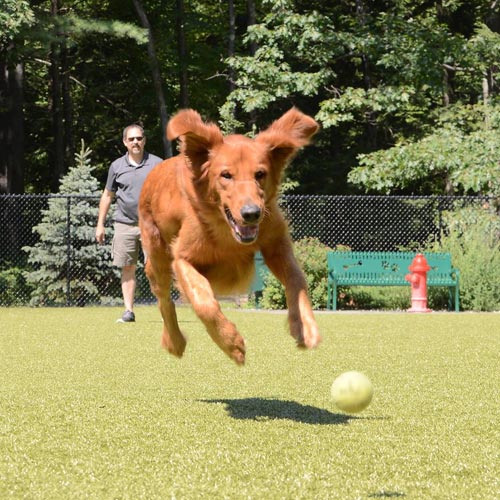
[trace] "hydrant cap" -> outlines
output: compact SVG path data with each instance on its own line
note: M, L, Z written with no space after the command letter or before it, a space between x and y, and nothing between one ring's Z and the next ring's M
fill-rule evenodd
M427 262L426 258L425 257L422 253L418 253L415 257L410 266L409 265L409 270L413 272L426 272L430 270L431 269Z

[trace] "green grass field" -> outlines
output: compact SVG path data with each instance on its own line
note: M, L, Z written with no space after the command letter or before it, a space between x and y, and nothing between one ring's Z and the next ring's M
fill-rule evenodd
M285 329L285 314L232 309L226 311L247 340L247 365L238 368L214 345L188 306L178 309L179 320L189 339L185 357L178 361L159 348L161 321L156 306L136 308L137 324L115 324L122 310L114 308L54 309L0 308L0 498L5 499L369 499L373 498L436 499L500 499L500 314L317 313L324 343L314 352L298 351ZM330 384L341 372L356 369L368 375L376 388L372 405L354 417L337 411L330 400Z

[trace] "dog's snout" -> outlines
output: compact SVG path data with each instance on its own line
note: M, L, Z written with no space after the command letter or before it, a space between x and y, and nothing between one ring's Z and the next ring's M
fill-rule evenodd
M254 204L246 204L241 208L240 212L241 216L246 223L254 223L258 221L261 215L261 211L260 207Z

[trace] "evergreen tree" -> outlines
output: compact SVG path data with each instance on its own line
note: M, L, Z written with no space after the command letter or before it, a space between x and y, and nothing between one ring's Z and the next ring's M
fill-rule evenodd
M112 267L109 244L100 246L95 243L95 226L97 218L96 198L100 195L99 183L92 175L93 167L90 160L91 150L87 148L82 139L80 152L75 154L76 165L61 179L59 192L62 196L49 199L48 208L42 212L42 222L32 229L40 236L40 240L35 246L22 248L29 254L28 261L36 269L26 273L26 280L34 286L31 298L31 305L83 305L97 302L111 303L112 299L108 296L101 297L99 292L105 290L112 296L119 296L119 273Z

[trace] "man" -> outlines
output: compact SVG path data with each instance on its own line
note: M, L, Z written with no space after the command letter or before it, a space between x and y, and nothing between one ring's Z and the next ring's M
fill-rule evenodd
M100 201L98 220L96 231L96 239L99 244L103 244L105 239L105 222L111 204L115 196L117 201L114 217L114 234L112 246L113 265L121 267L121 284L125 310L118 322L135 322L134 305L134 297L136 285L136 270L140 246L140 231L138 225L138 205L140 193L145 179L148 174L162 159L145 151L146 136L143 129L140 125L134 124L126 127L123 132L123 144L127 150L126 154L113 162L109 169L106 185Z

